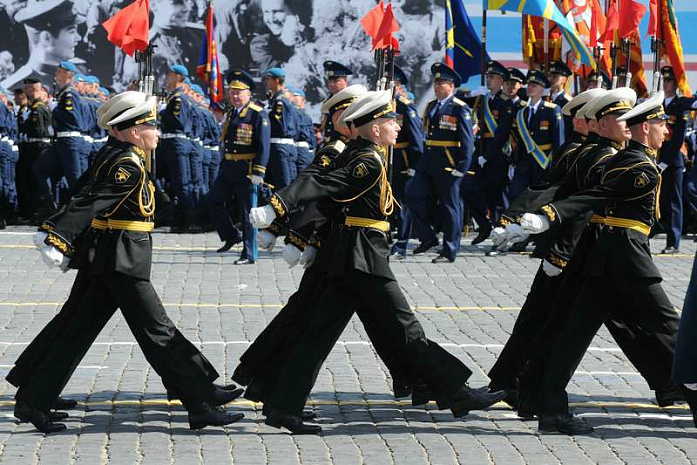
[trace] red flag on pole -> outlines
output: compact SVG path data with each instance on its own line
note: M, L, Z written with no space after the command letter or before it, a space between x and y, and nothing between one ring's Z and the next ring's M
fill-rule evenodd
M384 16L384 11L383 0L380 0L378 4L367 13L360 19L360 23L366 34L370 36L374 41L378 32Z
M602 36L600 39L600 42L605 42L607 41L614 42L614 32L618 29L620 20L617 10L615 6L615 2L611 0L606 19L606 26Z
M122 9L112 17L101 24L107 32L108 40L132 57L136 50L143 52L147 47L149 43L149 0L135 0L133 3Z
M621 0L619 8L619 21L618 30L620 39L624 39L633 34L639 25L647 9L644 5L633 0Z
M399 25L394 15L394 14L391 2L387 7L376 35L373 39L373 49L381 49L391 47L398 52L398 43L392 34L400 30Z
M650 0L649 7L650 17L646 36L656 36L658 20L658 0Z

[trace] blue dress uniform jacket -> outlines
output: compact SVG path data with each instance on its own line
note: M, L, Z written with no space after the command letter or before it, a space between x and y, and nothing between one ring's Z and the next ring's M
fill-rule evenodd
M271 148L269 164L269 181L277 188L282 188L288 185L297 175L297 150L295 145L298 135L298 119L296 115L296 110L292 103L280 92L270 98L268 103L271 132Z
M529 113L533 111L529 105L519 111L523 111L523 117L532 138L539 147L549 158L565 141L563 120L561 110L557 105L549 102L541 102L531 117ZM545 170L526 149L520 136L516 147L515 172L509 190L510 198L514 199L530 185L536 184L542 180Z
M406 247L411 234L411 218L408 207L404 201L405 192L412 176L409 176L409 170L414 170L418 160L423 156L425 140L422 123L413 102L404 96L400 96L396 102L397 121L401 128L393 151L392 184L394 197L402 206L396 216L397 220L397 240L391 251L405 255Z
M224 152L219 173L209 194L210 217L222 241L235 241L244 240L244 247L241 257L253 260L256 255L254 236L254 230L248 219L255 191L250 179L251 174L264 177L270 156L270 127L269 116L260 105L250 102L239 110L233 109L228 113L223 127L222 136L224 143ZM231 197L234 197L237 207L238 218L233 222L226 207ZM241 232L234 224L238 222L244 226Z
M561 92L552 101L550 95L550 101L560 107L560 109L564 107L573 97L565 92ZM563 115L564 123L564 128L565 139L570 139L573 131L573 117Z
M314 134L314 130L313 121L306 111L296 107L296 113L298 121L297 148L298 159L296 164L298 174L313 162L316 147L316 142Z
M13 148L15 141L19 137L18 132L17 120L12 112L4 105L0 105L0 135L3 139L0 142L0 219L7 213L11 213L16 208L17 196L15 182L15 167L18 157L18 153L16 147Z

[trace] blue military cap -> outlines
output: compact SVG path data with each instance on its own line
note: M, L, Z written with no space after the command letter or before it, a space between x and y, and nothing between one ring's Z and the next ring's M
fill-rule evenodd
M323 69L324 67L326 77L328 78L345 77L353 74L353 71L347 67L339 63L334 61L328 60L323 63Z
M182 76L187 77L189 76L189 73L186 67L182 65L177 64L170 67L169 71L173 73L178 74Z
M107 96L111 95L110 94L110 92L107 88L99 86L101 87L98 88L99 92L100 92Z
M73 73L77 73L78 72L78 68L77 67L74 63L67 61L63 61L59 63L58 67L67 71L69 71Z
M86 76L80 73L76 74L75 73L74 80L76 82L88 82Z
M101 83L98 77L93 75L89 75L85 77L86 81L87 82L91 84L101 84Z
M196 84L191 84L191 90L201 95L204 95L204 92L200 85Z
M414 101L415 100L415 96L413 92L409 91L407 91L406 94L407 98L412 101Z
M285 70L282 69L277 67L273 67L275 68L271 68L266 71L265 75L274 78L285 78L286 74Z
M507 81L514 81L523 84L526 82L526 77L524 73L517 68L509 67L507 70L507 74L504 79Z
M255 85L254 81L251 75L245 71L238 69L233 69L227 74L226 79L229 88L241 90L250 89L254 89Z
M498 61L493 60L488 62L486 74L494 74L499 75L505 78L508 72L505 66L504 66Z
M673 67L671 66L663 66L660 71L663 80L674 80L676 79Z
M527 83L530 84L532 83L540 85L548 89L550 86L549 80L547 78L541 71L537 70L529 70L527 77Z
M431 68L431 72L436 80L448 80L454 83L455 87L459 87L461 83L461 78L459 74L454 70L446 65L442 63L434 63Z
M303 98L306 98L306 96L305 92L301 89L294 89L293 91L293 95L299 96Z
M560 61L552 61L549 65L549 74L559 74L568 77L573 74L566 64Z
M183 81L185 84L190 86L192 83L191 79L189 77L185 77L184 81Z
M404 86L408 85L408 78L405 72L399 66L395 65L394 68L394 78L395 80L400 82L402 86Z
M0 93L4 94L8 99L12 98L13 97L4 87L0 86Z

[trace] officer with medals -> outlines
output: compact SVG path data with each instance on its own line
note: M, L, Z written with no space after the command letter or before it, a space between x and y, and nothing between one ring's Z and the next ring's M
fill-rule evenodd
M285 96L285 71L279 68L270 68L264 76L264 85L269 96L268 105L268 112L271 128L271 145L268 169L268 180L277 190L286 186L297 176L297 151L295 146L298 132L298 127L295 107Z
M471 242L474 246L488 238L492 228L492 222L497 222L501 212L508 208L509 200L506 195L505 186L511 150L509 141L511 129L515 116L513 104L507 93L503 92L503 86L508 73L507 69L500 63L496 61L490 61L487 66L487 94L477 98L475 107L483 106L484 121L480 122L483 152L477 158L478 169L474 171L480 179L479 185L484 187L486 194L486 203L491 216L490 221L480 225L480 234Z
M64 175L71 189L86 167L86 163L82 159L84 152L84 140L82 136L86 129L85 112L84 103L73 82L75 76L78 72L77 68L72 62L61 62L55 71L55 80L58 92L55 98L56 105L52 112L53 122L53 128L56 139L51 149L44 152L35 163L34 171L39 201L38 220L41 221L44 217L55 209L51 196L52 185Z
M169 187L168 192L172 200L176 202L175 215L172 228L173 232L188 232L194 223L193 200L193 190L190 163L190 158L193 148L188 136L191 132L192 116L192 105L189 98L186 94L186 87L185 80L189 74L187 69L181 65L173 65L167 74L167 104L160 114L161 122L161 143L158 158L158 171L167 179Z
M426 200L434 190L441 205L443 217L443 247L438 257L433 259L434 263L444 262L453 263L459 249L462 230L462 209L460 197L461 178L465 176L470 165L474 148L474 139L471 113L466 103L454 96L454 88L460 85L461 79L457 72L442 63L436 63L430 68L435 80L434 87L436 98L427 105L423 119L426 138L424 152L424 156L420 157L415 169L416 173L406 192L406 200L412 215L413 224L417 231L420 244L412 253L417 254L424 252L439 244L434 229L430 222Z
M345 66L335 61L328 60L323 63L327 86L329 94L329 98L346 88L349 84L348 77L353 74L352 70ZM322 132L324 144L330 142L340 134L334 132L332 120L327 115L323 113L320 128Z
M666 245L661 254L674 254L679 252L683 221L683 174L685 166L684 160L687 153L685 146L686 133L694 98L688 98L680 97L677 93L678 88L673 68L665 65L661 70L665 100L664 104L666 113L668 117L668 127L669 135L660 150L659 165L662 169L662 179L660 197L661 222L666 232Z
M553 61L549 63L548 78L550 85L548 101L554 103L562 109L573 97L566 92L568 80L573 74L566 64L560 61ZM564 116L565 130L565 139L568 139L573 131L573 126L572 119Z
M564 143L564 125L561 110L556 104L544 101L543 96L545 89L549 88L549 82L542 72L537 70L530 70L527 77L527 89L529 100L525 108L516 115L517 129L520 137L515 156L515 168L509 191L509 198L514 199L519 195L530 185L534 185L540 182L549 164L552 153Z
M16 174L19 212L20 217L29 220L36 211L37 203L37 195L32 175L33 166L39 158L51 145L53 132L51 110L41 97L41 81L30 78L24 80L24 89L29 100L28 115L24 125L24 138L20 139L19 148L19 157Z
M408 206L405 201L405 193L411 180L416 174L415 168L424 151L424 136L423 127L414 104L406 95L405 88L408 84L407 74L399 67L395 65L394 70L394 79L397 97L396 104L397 121L401 128L393 153L392 178L391 182L395 198L401 207L395 216L397 220L397 231L396 240L391 252L393 259L403 259L406 255L406 249L412 230L411 217Z
M661 285L661 275L652 260L648 238L651 227L657 217L656 204L661 174L656 164L658 152L667 134L666 115L662 106L663 96L659 93L618 117L617 122L625 123L632 133L626 149L617 152L606 164L597 184L589 186L565 199L546 204L535 214L524 214L520 225L533 235L551 228L555 230L567 222L594 212L589 228L595 228L595 238L584 252L585 259L581 269L583 280L578 294L574 296L568 316L559 333L554 347L548 348L540 394L541 406L539 422L540 430L565 433L569 435L590 433L594 430L583 420L570 413L565 389L584 354L601 325L611 316L619 316L635 323L654 336L663 353L655 352L654 357L668 356L664 363L669 366L674 351L679 318Z
M208 200L211 220L224 245L217 250L222 253L229 250L237 243L244 241L242 253L234 263L240 265L254 263L257 252L253 229L248 218L257 186L261 185L266 174L270 153L270 129L269 116L263 108L252 101L253 79L247 72L235 68L227 75L228 89L228 98L233 107L228 111L223 127L223 149L224 153L219 173L209 194ZM238 217L235 221L229 215L227 206L233 197L237 207ZM243 225L242 232L235 226L236 222Z
M127 92L116 97L106 117L115 141L100 158L101 165L91 172L84 188L57 214L47 220L34 239L46 264L64 269L76 268L89 274L87 286L80 286L81 295L71 295L80 303L70 302L65 305L77 305L69 319L51 341L37 367L23 380L16 394L15 416L21 421L31 422L40 432L49 433L64 430L65 424L56 423L50 409L82 358L115 311L119 308L148 362L161 377L165 387L181 399L188 413L190 429L200 429L210 425L222 426L240 420L244 415L227 413L215 407L229 402L239 395L239 391L230 391L212 384L218 374L201 352L180 333L168 317L150 281L154 210L154 188L146 168L148 153L156 148L158 139L156 105L155 98L138 92Z
M465 365L437 344L427 340L418 320L409 308L389 266L389 247L386 234L390 227L387 220L394 206L386 170L385 152L380 146L394 145L399 131L390 90L368 93L353 104L362 107L350 115L358 137L341 165L328 172L318 173L274 194L269 206L253 209L250 216L257 227L266 227L276 218L283 218L309 202L330 198L343 205L343 218L337 218L321 262L328 273L328 281L323 295L317 305L320 309L296 344L278 379L276 387L267 400L269 408L266 423L275 427L284 427L297 434L319 434L321 427L303 424L300 415L316 375L316 364L307 362L328 353L343 329L335 326L337 320L347 321L358 306L365 312L372 314L393 349L414 373L418 373L431 390L446 399L455 417L459 417L472 410L485 409L501 398L503 393L487 393L468 387L466 381L472 373Z

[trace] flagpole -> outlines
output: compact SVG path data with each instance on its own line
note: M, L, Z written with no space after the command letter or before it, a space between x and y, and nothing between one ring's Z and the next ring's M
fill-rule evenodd
M549 34L550 28L549 21L546 17L544 20L543 32L544 36L543 41L544 60L543 67L543 72L546 73L549 68Z
M485 78L487 65L486 60L487 16L487 10L486 6L483 10L481 39L482 47L480 62L481 72L480 85L483 87L486 83ZM477 118L479 129L478 153L481 157L484 153L484 105L485 103L482 99L488 98L488 89L486 94L479 96L480 103L477 109Z
M659 91L661 79L660 69L660 51L662 36L662 29L663 27L661 19L663 9L661 4L657 2L656 21L656 26L652 40L651 47L652 45L652 51L654 55L654 69L651 95L655 95Z

